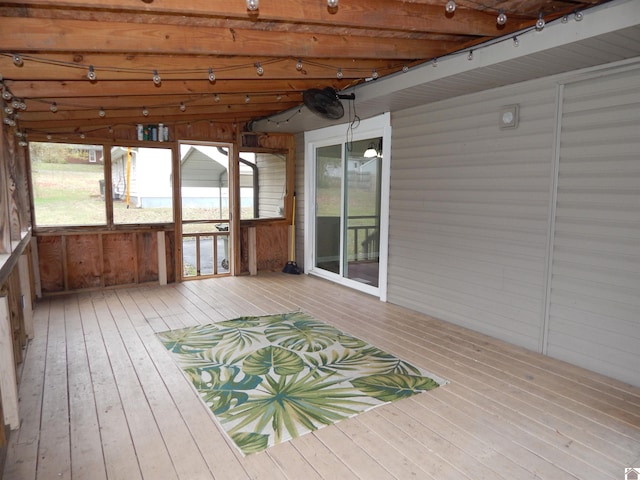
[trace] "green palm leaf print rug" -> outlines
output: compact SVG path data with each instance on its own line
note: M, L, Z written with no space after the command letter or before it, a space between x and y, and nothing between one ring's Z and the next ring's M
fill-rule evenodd
M250 454L361 413L374 407L436 388L446 381L316 319L302 311L268 316L247 317L159 333L158 337L174 358L223 429L227 433L243 454Z

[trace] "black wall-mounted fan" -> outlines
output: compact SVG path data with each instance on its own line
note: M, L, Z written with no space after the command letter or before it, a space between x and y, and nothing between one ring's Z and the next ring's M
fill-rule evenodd
M336 120L344 117L344 108L340 99L355 99L355 94L338 94L335 89L328 87L322 89L312 89L306 90L303 94L303 102L313 113L324 118Z

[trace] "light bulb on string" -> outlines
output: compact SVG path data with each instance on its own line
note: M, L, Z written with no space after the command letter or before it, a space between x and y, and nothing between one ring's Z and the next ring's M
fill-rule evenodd
M106 113L103 107L100 107L98 114L100 118L104 118L106 115Z
M255 11L259 9L259 0L246 0L246 4L247 10L251 11Z
M264 70L259 61L255 64L256 70L257 75L261 76L264 74Z
M507 16L504 11L505 10L500 10L496 19L497 24L500 25L505 25L507 21Z
M338 7L338 0L327 0L327 6L332 9Z
M212 67L210 67L209 70L208 76L208 80L213 83L214 81L215 83L216 77Z
M215 103L219 103L220 102L220 98L218 94L214 94L214 101Z
M89 81L96 81L97 77L95 70L92 64L89 67L89 70L87 74L87 79L88 77Z
M3 99L8 101L12 99L13 97L13 96L6 86L2 93L2 97Z
M584 15L582 11L576 10L574 14L574 17L575 21L582 21L584 17Z
M337 79L342 79L343 77L343 75L342 68L338 68L336 75Z
M407 73L409 70L409 68L407 64L403 64L402 71L403 73Z
M12 60L15 66L19 67L23 66L24 63L22 58L19 54L15 54L12 56Z
M143 106L142 111L143 116L147 117L149 114L149 112L147 108Z
M543 17L542 11L541 13L540 11L538 18L538 19L536 22L535 27L537 31L542 31L540 30L544 29L546 23Z
M437 67L439 63L439 59L437 57L433 59L432 63L432 67Z
M564 15L561 20L561 23L565 24L568 23L569 19L568 15Z
M519 40L517 36L514 36L513 39L513 45L514 47L518 47L519 45Z
M302 60L300 59L299 58L296 64L296 69L297 71L301 71L303 68Z
M249 95L245 95L245 100L244 100L246 104L250 103L250 99L251 100Z
M448 0L445 6L446 13L450 13L449 14L453 13L456 9L456 5L455 0Z
M14 113L14 111L13 107L9 106L6 106L4 109L5 114L10 115Z
M181 112L185 112L186 110L186 104L185 106L184 102L180 102L179 109Z
M467 57L468 61L472 61L474 57L474 55L473 50L470 50Z
M379 75L378 74L377 69L374 68L372 71L371 77L374 81L375 80L377 79Z
M160 75L159 75L157 70L154 70L153 73L152 79L154 84L156 85L160 85L162 80L161 79Z
M58 109L56 102L52 102L50 107L50 111L53 113L55 113L59 110Z

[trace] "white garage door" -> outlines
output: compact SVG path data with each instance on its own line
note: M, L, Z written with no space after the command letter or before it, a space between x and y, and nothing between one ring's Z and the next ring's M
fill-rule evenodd
M565 85L563 91L556 208L553 242L547 341L547 351L549 355L640 386L640 67L636 67Z

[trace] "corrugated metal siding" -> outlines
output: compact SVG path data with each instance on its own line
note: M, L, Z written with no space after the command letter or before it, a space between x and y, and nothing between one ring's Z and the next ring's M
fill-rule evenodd
M390 246L388 300L528 348L538 349L544 316L546 266L556 103L555 86L549 82L539 82L471 95L395 113L392 117L392 163L390 205ZM520 123L516 130L499 130L498 121L501 106L520 104Z
M548 354L640 386L640 68L570 84L564 87L562 107L563 112L561 137L549 315Z

